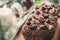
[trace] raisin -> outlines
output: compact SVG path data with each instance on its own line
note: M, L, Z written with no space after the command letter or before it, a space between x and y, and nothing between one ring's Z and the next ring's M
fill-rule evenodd
M32 30L36 30L37 28L37 26L35 25L33 25L29 27L31 31Z
M42 23L46 22L45 21L42 17L39 21Z
M50 16L47 14L45 14L44 17L46 19Z
M42 7L42 11L46 10L45 9L45 7Z
M36 14L39 15L41 13L38 11L36 11Z
M28 21L31 21L32 19L33 18L29 18Z
M29 22L25 23L28 25L31 25L31 23Z

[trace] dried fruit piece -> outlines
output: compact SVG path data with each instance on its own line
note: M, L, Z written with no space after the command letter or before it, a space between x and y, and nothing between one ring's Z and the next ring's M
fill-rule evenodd
M44 11L45 9L45 7L41 7L43 8L40 10Z
M36 11L36 15L39 15L41 13L38 11Z
M49 18L49 16L50 15L46 14L44 16L45 19Z
M52 9L49 5L47 8L48 10Z
M45 21L42 17L39 21L42 23L46 22Z
M28 21L31 21L32 19L33 18L29 18Z
M32 30L36 30L37 28L37 26L35 25L29 26L29 29Z
M31 21L30 23L29 21L25 24L30 25L31 25Z

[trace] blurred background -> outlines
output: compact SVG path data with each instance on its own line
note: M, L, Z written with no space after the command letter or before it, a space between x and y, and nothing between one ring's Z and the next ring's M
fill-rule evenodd
M23 1L26 1L24 0L0 0L0 6L2 6L4 4L8 4L9 6L13 5L11 4L17 2L21 4L22 4ZM33 2L38 1L42 1L40 2L44 1L48 1L51 2L55 4L59 4L60 2L60 0L30 0Z

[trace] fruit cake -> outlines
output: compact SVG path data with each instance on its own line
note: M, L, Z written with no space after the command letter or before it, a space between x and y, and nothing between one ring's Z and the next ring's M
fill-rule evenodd
M57 19L58 19L60 15L59 16L60 11L59 13L60 8L59 10L59 5L55 5L53 4L49 5L43 4L45 5L41 4L43 5L36 6L35 9L31 14L24 24L22 28L22 32L25 39L26 40L51 40L54 35L57 25Z

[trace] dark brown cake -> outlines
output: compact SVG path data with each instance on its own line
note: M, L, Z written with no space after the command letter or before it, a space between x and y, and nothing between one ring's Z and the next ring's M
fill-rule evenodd
M59 6L56 5L46 5L45 3L44 6L41 6L38 8L36 6L35 11L32 12L32 14L31 14L32 16L29 17L24 24L22 28L22 33L25 39L25 40L52 40L53 37L56 29L56 26L57 26L57 20L59 18L60 14L59 14L60 12L59 11L60 9L59 9ZM37 9L39 9L37 10Z

